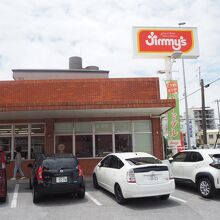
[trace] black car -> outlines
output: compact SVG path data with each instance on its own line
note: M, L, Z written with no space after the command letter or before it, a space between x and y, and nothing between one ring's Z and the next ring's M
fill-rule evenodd
M66 154L58 155L47 155L41 154L36 156L34 164L28 164L32 169L32 173L29 184L31 189L33 189L33 202L35 203L39 202L42 197L47 194L69 193L76 194L80 198L84 198L85 194L85 185L82 171L79 165L78 159L73 155L64 155Z

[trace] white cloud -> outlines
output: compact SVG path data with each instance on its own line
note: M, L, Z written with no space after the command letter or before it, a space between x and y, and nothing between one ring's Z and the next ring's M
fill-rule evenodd
M0 41L0 80L5 80L12 79L11 69L16 68L68 68L68 59L70 56L79 55L83 57L83 66L96 65L103 69L110 70L110 77L123 77L158 76L156 72L161 69L164 69L164 61L161 59L133 59L132 50L132 37L131 30L132 26L177 26L178 22L185 21L187 26L193 26L198 27L200 54L199 60L185 60L187 87L188 94L199 87L197 67L201 66L202 72L202 76L207 83L218 78L220 54L220 45L219 41L220 29L218 25L220 22L220 5L219 1L210 0L196 1L185 0L181 1L173 0L150 1L142 0L89 0L85 1L69 0L1 0L0 9L0 26L1 30ZM220 80L206 89L206 98L211 107L216 107L215 99L219 98L218 91ZM179 61L172 67L180 72L173 72L173 77L179 80L180 92L180 99L182 98L183 90L182 67ZM199 93L189 97L189 106L196 105L201 105ZM166 94L163 80L164 76L159 76L161 80L162 98ZM180 102L182 113L184 110L184 101Z

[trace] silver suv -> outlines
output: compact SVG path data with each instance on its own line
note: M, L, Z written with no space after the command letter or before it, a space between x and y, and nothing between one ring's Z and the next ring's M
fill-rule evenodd
M176 182L181 182L190 183L197 186L198 190L202 197L209 198L213 196L216 189L220 189L220 149L198 149L194 150L188 150L182 151L176 154L171 158L169 160L171 164L171 168L173 176Z

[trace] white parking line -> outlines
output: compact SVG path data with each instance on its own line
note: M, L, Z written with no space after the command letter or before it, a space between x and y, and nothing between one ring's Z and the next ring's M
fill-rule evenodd
M187 203L188 202L184 200L177 197L171 196L169 198L183 203Z
M85 193L86 197L87 197L95 203L96 205L101 206L103 205L98 201L98 200L93 197L87 192Z
M11 208L16 208L17 204L18 192L19 188L19 184L16 184L15 187L13 196L11 204Z

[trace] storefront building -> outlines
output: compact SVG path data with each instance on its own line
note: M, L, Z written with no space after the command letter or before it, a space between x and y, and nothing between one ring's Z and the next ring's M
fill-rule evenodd
M9 178L12 174L14 153L16 146L22 147L23 166L26 176L30 173L26 165L32 161L36 153L43 152L48 154L59 153L57 147L60 143L65 145L65 153L73 153L80 159L80 163L84 171L85 175L90 175L94 167L101 158L111 152L140 151L148 152L160 158L163 158L163 148L160 119L160 115L166 112L175 106L175 100L160 99L159 78L108 78L108 71L101 71L96 67L92 67L82 68L81 65L71 63L80 60L74 56L70 62L70 70L13 70L14 77L15 81L0 81L0 145L3 146L8 158L11 162L7 169Z

